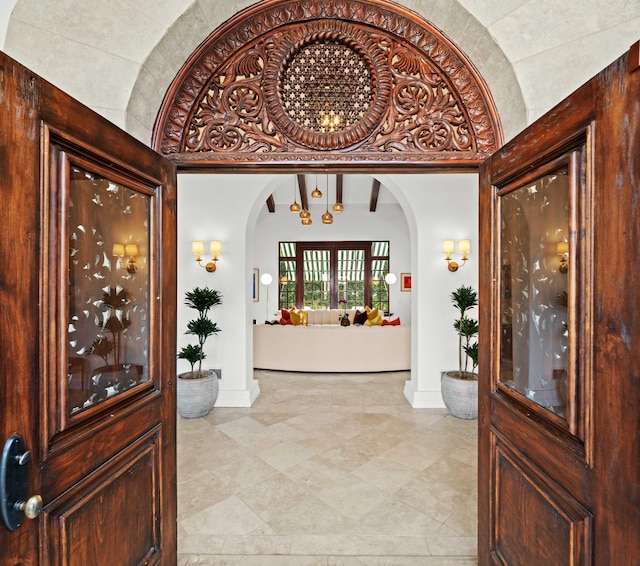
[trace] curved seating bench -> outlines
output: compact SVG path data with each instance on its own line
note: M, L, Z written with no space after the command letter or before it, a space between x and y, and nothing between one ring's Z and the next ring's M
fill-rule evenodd
M254 325L254 368L286 371L309 372L372 372L409 370L411 364L410 353L411 331L410 326L368 326L352 325L344 327L334 322L322 324L310 324L306 326L278 325ZM330 319L337 321L337 315Z

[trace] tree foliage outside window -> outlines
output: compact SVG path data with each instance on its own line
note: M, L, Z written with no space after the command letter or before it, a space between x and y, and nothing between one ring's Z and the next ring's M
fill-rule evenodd
M294 306L298 308L327 309L332 308L351 309L369 306L385 312L389 311L389 296L388 287L384 279L389 270L389 241L377 242L280 242L279 249L280 281L279 308L290 308Z

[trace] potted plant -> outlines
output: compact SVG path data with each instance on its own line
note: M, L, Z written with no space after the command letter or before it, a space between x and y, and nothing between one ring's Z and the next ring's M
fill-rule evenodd
M457 371L442 372L441 391L444 402L452 415L460 418L471 419L477 418L478 410L478 377L476 370L478 363L478 341L472 342L478 333L478 321L468 316L468 311L478 305L477 293L471 286L462 286L451 293L451 300L458 313L453 325L458 337L458 350L459 366Z
M177 387L177 408L180 415L185 418L194 418L204 416L209 413L217 398L219 387L216 371L202 369L202 362L206 357L204 346L208 338L220 332L220 328L208 318L209 309L222 303L222 296L220 292L205 287L201 288L195 286L193 290L186 292L184 304L198 313L197 317L188 322L186 334L196 335L198 344L190 344L182 348L178 354L178 359L185 359L191 366L191 371L178 374Z

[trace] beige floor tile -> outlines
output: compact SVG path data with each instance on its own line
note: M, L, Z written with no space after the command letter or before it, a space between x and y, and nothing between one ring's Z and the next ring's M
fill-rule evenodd
M257 370L254 377L260 381L261 394L252 408L216 408L203 419L178 419L178 540L181 565L306 566L475 566L477 527L477 422L452 418L445 409L412 409L402 394L409 372L373 374L298 374Z
M265 522L241 500L236 495L220 502L181 521L181 524L186 532L191 535L220 535L247 534L259 528Z

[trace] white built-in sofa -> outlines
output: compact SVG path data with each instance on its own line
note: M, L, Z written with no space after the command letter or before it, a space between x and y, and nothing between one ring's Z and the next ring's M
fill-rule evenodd
M341 326L339 322L341 311L335 309L307 310L308 325L301 325L259 324L253 326L253 334L254 368L285 371L308 372L363 372L402 371L410 369L411 347L411 329L409 325L398 325L373 326L357 325ZM351 323L356 311L348 311Z

